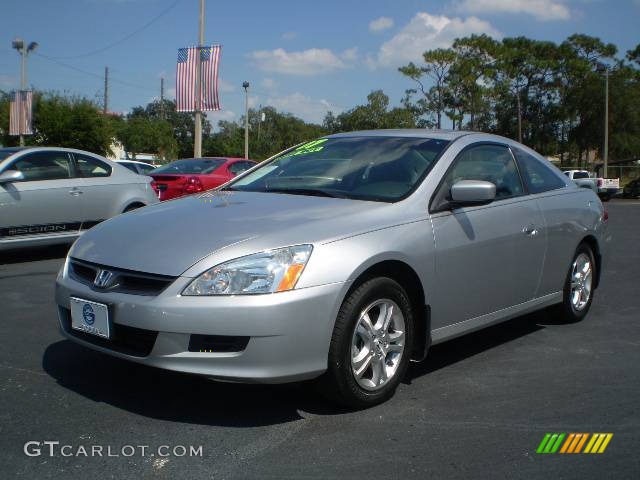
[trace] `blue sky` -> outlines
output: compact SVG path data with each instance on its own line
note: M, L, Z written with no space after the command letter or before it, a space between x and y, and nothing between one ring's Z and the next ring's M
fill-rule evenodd
M622 53L639 43L640 0L341 0L285 0L259 1L206 0L206 43L222 43L221 96L223 111L208 115L211 120L238 118L244 109L242 83L246 79L251 83L251 106L272 105L308 120L320 122L327 110L338 112L364 102L370 90L382 88L396 105L411 83L397 72L397 67L420 58L420 51L449 45L455 37L484 32L497 37L523 35L534 38L559 41L576 32L597 36L618 46ZM102 95L104 66L109 66L111 75L109 110L125 113L135 105L143 105L159 95L160 77L164 75L167 96L173 96L175 84L175 61L178 48L195 44L197 40L198 0L170 0L2 0L0 11L0 89L9 90L19 85L19 57L9 44L16 35L41 45L28 60L28 84L37 89L62 91L94 98ZM103 51L92 53L131 35L128 40ZM141 31L146 24L167 9L166 13Z

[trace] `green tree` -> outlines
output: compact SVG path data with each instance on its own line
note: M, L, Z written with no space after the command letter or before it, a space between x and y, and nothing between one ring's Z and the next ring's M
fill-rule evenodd
M120 124L117 133L117 137L122 143L126 151L132 152L134 160L136 153L142 152L151 153L155 153L163 160L168 160L175 159L178 148L178 146L173 134L171 125L167 121L147 118L143 116L134 116L132 115Z
M308 123L290 114L279 112L274 107L266 107L259 110L249 109L249 157L255 160L263 160L285 149L301 142L310 140L326 134L327 130L319 125ZM244 156L244 117L241 117L238 122L228 121L219 121L218 126L218 131L207 138L203 145L203 150L207 156L229 156L240 157Z
M445 109L445 103L448 92L448 86L447 79L450 69L455 62L457 57L456 52L452 49L448 49L438 48L438 49L426 51L423 55L424 65L418 66L411 62L407 65L399 68L400 73L413 80L418 86L418 90L414 89L410 89L406 91L407 98L409 98L420 91L421 97L418 105L424 113L434 112L436 120L435 125L438 129L442 128L442 115ZM425 76L433 82L433 86L427 90L424 78Z
M67 96L52 92L35 92L33 100L33 122L32 127L35 135L25 136L27 145L43 145L76 148L104 155L110 154L112 142L115 132L116 119L109 115L104 115L95 103L83 97ZM8 136L10 95L5 93L0 96L0 106L2 141L3 145L17 145L18 137Z
M377 90L370 93L367 97L367 104L354 107L354 108L340 114L336 117L330 112L326 116L323 124L326 129L332 133L336 132L373 129L398 128L416 128L416 112L404 107L399 107L389 108L389 97L381 90Z
M453 84L453 89L458 92L457 101L463 113L469 115L468 129L475 130L479 127L480 120L489 116L492 96L492 91L490 87L494 78L494 72L493 68L497 51L499 47L499 43L487 35L481 34L455 40L452 47L456 53L456 61L451 67L449 74L449 79ZM489 125L484 125L485 130ZM462 119L458 119L460 124Z
M180 158L192 158L194 149L194 141L193 136L195 128L195 116L193 113L181 112L176 112L176 105L174 101L165 99L162 103L158 100L151 102L144 107L140 106L133 108L129 117L140 117L152 120L165 121L171 126L172 136L175 140L177 147L175 154ZM212 130L212 126L206 117L206 115L202 115L203 146L206 142L206 140L211 134Z

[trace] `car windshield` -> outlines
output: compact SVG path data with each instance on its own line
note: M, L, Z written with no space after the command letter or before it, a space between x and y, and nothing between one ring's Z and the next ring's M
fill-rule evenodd
M226 161L223 159L184 159L182 160L178 160L161 167L155 169L153 173L164 174L207 174L213 172Z
M232 183L225 189L258 192L288 193L302 195L313 195L366 200L391 202L399 200L409 194L426 175L449 142L430 138L354 136L325 138L306 143L286 152Z

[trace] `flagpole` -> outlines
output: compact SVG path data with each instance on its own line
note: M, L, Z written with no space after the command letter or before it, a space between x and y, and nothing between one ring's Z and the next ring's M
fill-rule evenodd
M200 0L199 17L199 36L198 47L196 53L196 63L195 104L195 123L194 146L194 158L200 158L202 155L202 142L201 97L201 93L202 89L201 84L201 49L204 45L204 28L205 6L205 0Z
M25 144L22 125L23 125L24 106L23 105L23 92L26 88L26 54L27 53L21 52L21 84L20 91L18 97L19 98L18 105L19 106L18 110L19 112L18 117L19 123L18 123L20 135L19 138L19 145L24 146Z
M26 91L27 82L26 73L26 63L27 55L38 47L38 42L31 42L27 45L22 39L16 38L12 43L12 47L17 50L21 57L21 70L20 91L16 96L15 100L17 105L18 113L18 120L19 140L20 146L24 146L23 122L27 119L22 117L25 115L23 103L23 92Z

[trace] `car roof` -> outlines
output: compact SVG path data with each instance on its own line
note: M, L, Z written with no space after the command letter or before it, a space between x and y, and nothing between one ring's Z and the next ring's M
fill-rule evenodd
M25 150L32 147L22 146L15 146L13 147L0 147L0 151L5 152L17 152L23 150Z
M94 153L89 151L72 148L61 147L51 146L25 146L23 147L4 147L0 149L5 151L8 150L14 152L14 153L26 151L60 151L76 153L81 154L86 154L104 158L102 155Z
M238 157L198 157L196 158L183 158L174 160L174 161L195 160L222 160L226 161L237 160L246 160L246 159Z
M382 129L378 130L367 130L347 132L329 135L325 138L339 138L359 136L384 137L411 137L426 138L451 141L470 134L479 134L479 132L473 132L461 130L441 130L419 129ZM491 137L495 136L486 134Z
M121 160L116 160L116 163L132 163L136 164L149 165L153 166L152 164L145 162L135 160L123 159Z

